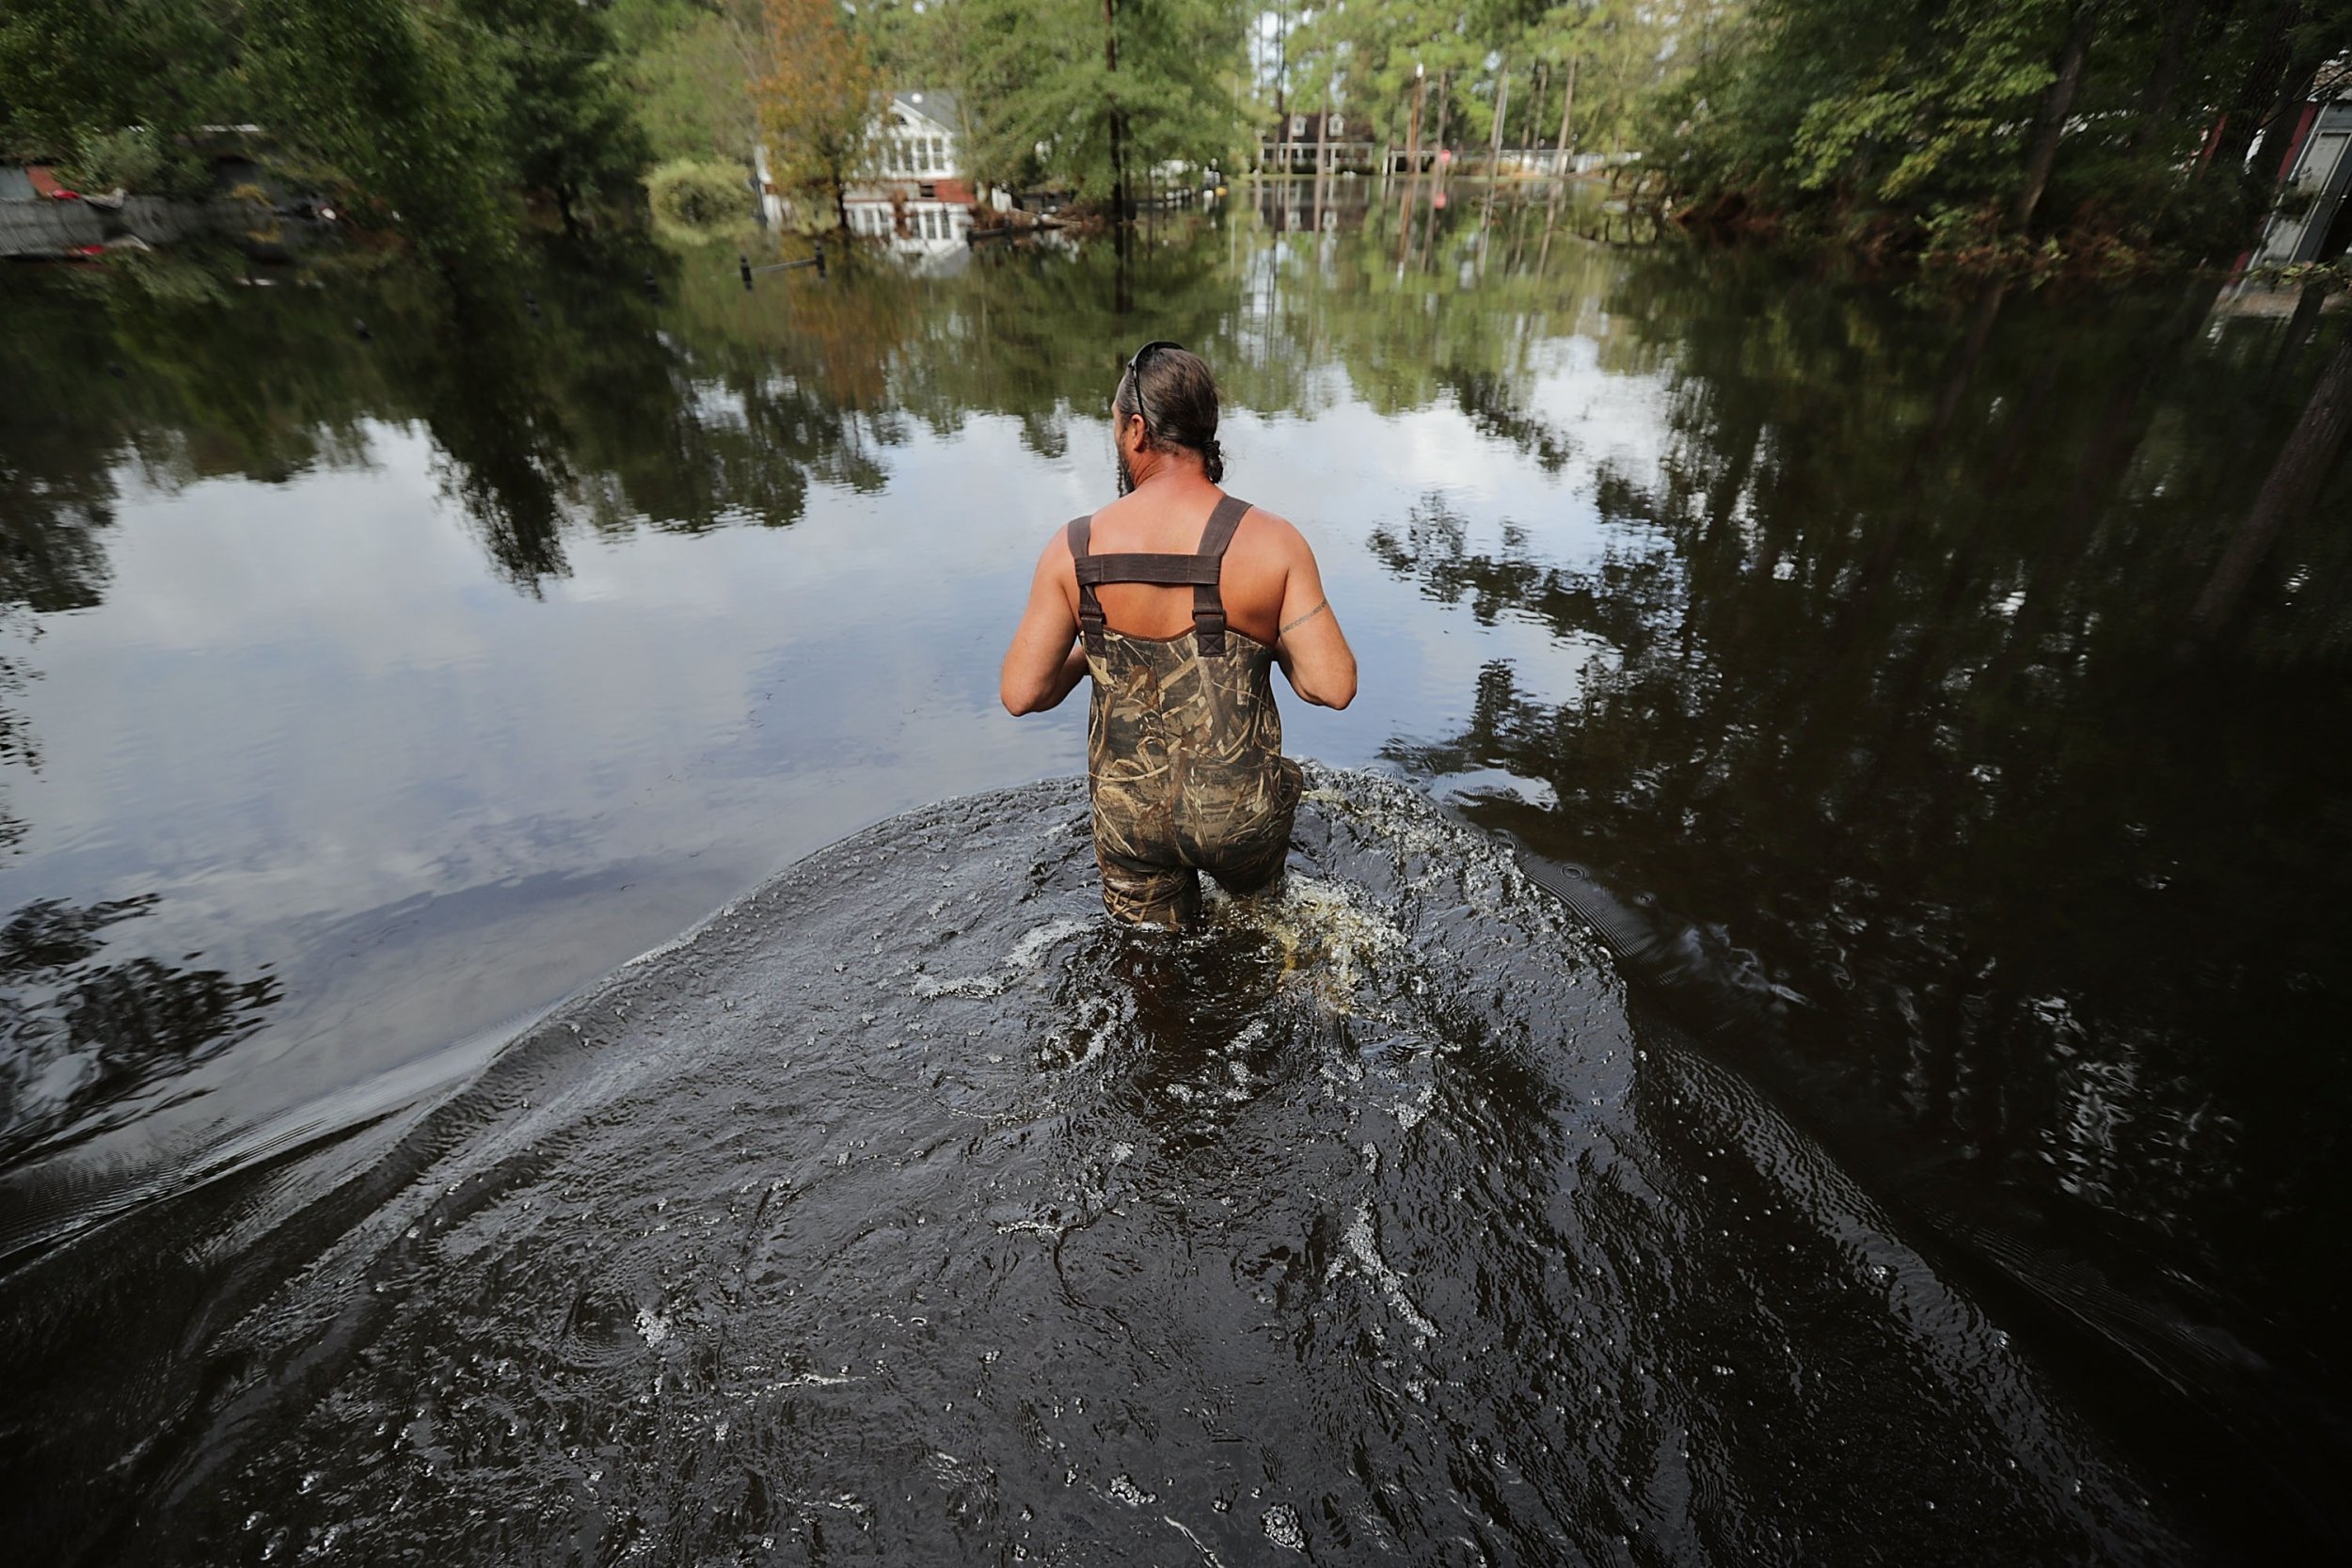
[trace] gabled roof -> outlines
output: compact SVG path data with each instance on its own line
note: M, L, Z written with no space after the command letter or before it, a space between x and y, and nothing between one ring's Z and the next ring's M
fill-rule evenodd
M962 128L958 96L953 92L924 89L898 91L892 94L892 104L896 107L929 120L946 133L961 134Z

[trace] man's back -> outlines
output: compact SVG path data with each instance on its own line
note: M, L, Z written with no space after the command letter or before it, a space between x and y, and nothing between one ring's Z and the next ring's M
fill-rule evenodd
M1253 891L1279 878L1302 780L1298 765L1280 755L1280 724L1268 676L1277 661L1307 701L1344 707L1356 691L1355 659L1327 608L1311 549L1288 521L1223 494L1213 383L1197 358L1168 344L1151 344L1131 362L1115 399L1122 497L1055 531L1037 562L1026 609L1003 665L999 692L1013 714L1049 709L1089 676L1089 776L1105 903L1121 920L1180 926L1199 911L1199 871L1209 871L1233 892ZM1160 349L1148 393L1136 365Z
M1285 592L1293 570L1303 563L1311 570L1312 556L1297 531L1284 519L1253 505L1238 526L1223 558L1218 585L1229 626L1270 647L1279 641ZM1092 515L1091 547L1098 555L1127 552L1187 556L1199 548L1202 531L1223 492L1204 481L1167 493L1158 488L1123 497ZM1098 590L1109 626L1131 635L1155 638L1178 635L1192 624L1193 594L1189 588L1107 581ZM1062 562L1074 614L1078 590L1064 543Z
M1253 505L1236 530L1220 566L1218 587L1228 626L1273 650L1293 689L1311 704L1344 708L1353 698L1357 681L1354 656L1329 612L1312 549L1293 524ZM1090 549L1096 554L1192 555L1199 549L1207 520L1225 492L1195 471L1168 474L1092 514ZM1133 637L1177 637L1192 625L1193 589L1136 582L1104 582L1097 591L1108 626ZM1039 563L1038 587L1053 582L1075 628L1080 593L1065 533L1057 531ZM1015 705L1009 688L1006 705L1015 712L1036 710Z

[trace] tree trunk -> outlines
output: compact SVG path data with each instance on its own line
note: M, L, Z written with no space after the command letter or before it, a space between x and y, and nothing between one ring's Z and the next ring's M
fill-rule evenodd
M2084 63L2095 26L2092 11L2087 4L2078 7L2061 55L2057 78L2046 92L2025 182L2010 214L2010 226L2017 230L2029 230L2048 181L2080 81Z
M1543 101L1548 86L1548 66L1539 61L1535 75L1534 100L1530 111L1531 136L1527 145L1534 145L1533 136L1540 135Z
M1276 85L1276 105L1279 129L1278 137L1279 164L1281 172L1286 175L1292 172L1290 155L1290 118L1287 96L1287 46L1288 16L1286 8L1278 11L1278 68Z
M1408 173L1417 177L1421 171L1421 126L1425 89L1425 78L1417 73L1409 117L1406 161Z
M2228 179L2236 179L2255 135L2263 124L2259 107L2275 103L2296 59L2291 29L2303 9L2299 0L2277 0L2254 29L2264 40L2249 64L2239 89L2225 108L2217 130L2201 155L2200 173L2218 166Z
M2177 0L2168 14L2159 43L2157 62L2145 89L2140 119L2130 135L2127 145L2136 150L2153 137L2164 135L2173 111L2173 103L2191 24L2201 8L2202 0Z
M1406 180L1400 197L1398 266L1402 270L1407 259L1411 234L1411 207L1417 194L1421 165L1420 134L1426 78L1417 71L1410 111L1406 155Z
M1115 226L1124 226L1128 220L1127 184L1123 142L1124 115L1113 94L1109 115L1109 153L1112 168L1112 220ZM1115 0L1104 0L1106 71L1115 75L1118 68Z
M1446 145L1445 135L1450 104L1450 70L1441 71L1439 99L1431 142L1432 146L1442 150Z
M1572 55L1562 108L1561 122L1557 150L1555 174L1566 174L1566 161L1570 149L1570 126L1580 56Z
M2190 614L2191 636L2201 641L2210 641L2232 623L2254 577L2285 529L2310 510L2332 470L2352 429L2352 333L2342 338L2252 507L2227 546Z
M2286 150L2272 141L2272 132L2294 123L2297 109L2309 100L2322 60L2313 55L2292 63L2275 99L2254 130L2262 138L2257 156L2267 161L2275 151L2280 156L2263 188L2272 192L2283 184L2290 171L2285 162ZM2259 179L2263 173L2258 166L2254 172Z
M2296 309L2284 332L2269 372L2274 380L2292 366L2315 333L2328 290L2327 282L2315 280L2305 285L2300 293Z
M1488 171L1490 182L1499 173L1504 124L1507 115L1508 87L1510 76L1507 60L1503 64L1499 81L1497 104Z

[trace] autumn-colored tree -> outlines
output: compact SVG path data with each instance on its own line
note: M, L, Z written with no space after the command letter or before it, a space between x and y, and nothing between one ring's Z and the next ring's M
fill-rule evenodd
M765 0L764 8L771 69L758 87L760 123L773 143L773 166L778 182L805 192L829 191L838 226L848 229L844 187L863 164L879 85L878 74L858 38L850 31L837 0Z

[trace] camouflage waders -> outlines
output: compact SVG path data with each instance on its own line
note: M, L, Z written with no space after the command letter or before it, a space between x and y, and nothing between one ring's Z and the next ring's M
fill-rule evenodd
M1067 529L1080 595L1080 620L1092 683L1089 727L1089 768L1096 849L1106 908L1122 921L1170 926L1190 922L1200 908L1199 870L1207 870L1232 892L1255 892L1280 875L1302 782L1299 767L1280 755L1280 724L1269 680L1274 650L1226 625L1218 585L1222 557L1249 504L1228 496L1213 511L1196 555L1089 554L1090 517L1076 518ZM1152 639L1109 630L1095 589L1105 581L1193 586L1194 626L1174 638Z

